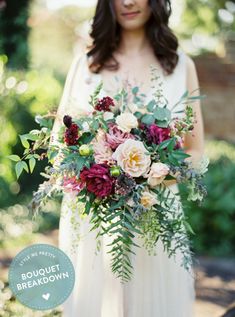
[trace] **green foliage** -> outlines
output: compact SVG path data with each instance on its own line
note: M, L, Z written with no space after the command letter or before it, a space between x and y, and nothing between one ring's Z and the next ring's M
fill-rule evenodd
M184 14L182 19L180 28L181 32L180 33L185 37L191 37L194 32L204 34L214 35L218 35L229 30L235 30L235 20L231 23L227 23L219 17L219 10L222 9L227 11L227 14L233 14L233 12L229 10L229 8L227 5L228 1L224 0L200 0L196 1L186 0L185 14Z
M16 69L21 68L27 68L28 64L28 46L27 39L29 32L29 27L27 21L29 17L29 12L28 12L30 0L20 0L22 1L7 0L5 6L0 11L0 54L6 54L9 58L9 66Z
M221 156L220 158L210 163L208 172L205 177L205 183L207 188L208 194L201 206L196 205L194 202L189 202L184 199L185 211L189 218L196 235L192 237L195 251L200 254L208 254L216 256L235 256L235 189L234 183L235 171L235 163L227 157ZM187 194L185 188L181 186L181 192L183 197ZM235 149L233 149L233 153L235 153Z
M8 158L16 162L15 169L17 178L18 180L24 169L28 173L32 173L34 169L36 164L36 160L41 160L45 152L40 155L35 151L39 148L47 150L47 145L49 141L52 124L51 118L48 120L42 117L37 116L35 121L39 122L42 128L40 131L35 129L26 134L19 135L21 142L24 148L23 156L21 158L17 155L9 155ZM49 153L49 157L51 158L51 153ZM42 126L43 123L46 126Z
M11 291L7 285L7 283L6 282L4 286L4 282L0 279L1 291L1 304L0 317L60 317L62 316L62 312L58 309L49 310L45 311L36 311L29 308L23 305L17 300L15 300L15 298Z
M18 164L18 157L22 157L22 148L21 144L23 143L27 149L29 136L25 133L36 128L36 124L34 117L36 113L44 113L53 108L58 102L61 92L61 84L56 80L51 72L43 70L39 71L29 71L25 72L19 71L14 71L7 69L6 64L8 59L5 55L0 57L0 89L1 93L0 98L0 121L1 125L0 134L0 146L1 150L0 163L0 206L8 206L14 203L22 201L26 198L27 193L31 193L43 179L39 174L45 165L43 161L39 162L38 166L34 167L34 159L39 157L28 156L28 167L22 164ZM14 166L17 161L18 165L17 170L19 173L22 168L31 170L35 169L34 177L24 174L18 182L16 178ZM11 155L12 163L7 156L14 154L13 158ZM20 133L21 137L17 138Z
M116 275L117 277L121 278L122 282L128 281L133 273L132 271L133 267L131 262L130 255L131 253L136 254L133 250L133 246L140 247L133 241L134 233L142 233L137 228L137 226L133 218L128 210L124 208L118 218L120 219L116 222L113 222L108 229L108 233L114 235L112 234L117 234L117 235L110 244L107 245L111 247L111 250L109 252L112 257L111 264L112 270ZM113 211L114 215L115 219L117 210Z
M130 209L125 206L125 199L124 198L117 200L114 199L108 203L105 207L97 203L93 209L93 213L91 222L92 224L92 230L98 229L97 238L98 242L101 236L106 235L106 239L110 239L110 243L106 246L110 248L108 252L111 257L111 271L120 279L122 283L127 282L131 277L133 273L133 268L130 255L135 253L133 249L135 247L140 247L133 240L135 233L142 234L138 227L138 223L131 213ZM91 202L89 201L88 209L90 210ZM99 242L97 250L99 252Z

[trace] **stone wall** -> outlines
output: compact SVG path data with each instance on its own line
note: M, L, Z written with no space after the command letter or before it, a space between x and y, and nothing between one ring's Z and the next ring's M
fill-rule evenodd
M206 95L207 97L201 101L204 123L206 138L211 138L224 139L235 143L235 63L229 62L228 60L219 58L214 55L206 55L194 58L198 74L201 93Z

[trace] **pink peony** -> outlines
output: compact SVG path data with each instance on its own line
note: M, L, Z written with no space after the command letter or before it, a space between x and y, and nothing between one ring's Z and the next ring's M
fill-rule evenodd
M93 144L94 156L95 162L98 164L106 164L110 166L115 164L115 160L112 157L113 152L112 150L105 141L101 141L97 143L95 143Z
M110 147L114 150L121 144L124 143L125 140L130 139L135 139L134 135L128 132L124 132L119 129L116 124L112 123L110 123L109 126L109 131L106 135L106 140Z
M77 194L84 188L84 183L81 182L76 176L70 177L65 176L63 179L63 187L65 192L68 193L72 193L70 192Z
M103 164L112 165L116 162L115 161L112 157L113 152L111 148L107 142L106 141L106 134L103 129L98 129L96 137L93 139L91 143L93 147L94 153L95 162L98 164Z
M98 197L102 198L108 196L113 193L114 185L114 179L111 177L109 169L107 165L103 164L93 164L89 169L85 167L81 172L80 175L81 180L86 183L86 186L88 191L93 193Z

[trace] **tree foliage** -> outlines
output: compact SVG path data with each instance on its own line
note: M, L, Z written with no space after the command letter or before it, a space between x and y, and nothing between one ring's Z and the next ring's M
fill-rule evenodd
M8 66L12 68L27 68L28 64L28 47L27 40L29 32L29 28L27 22L29 15L29 6L30 0L23 0L19 1L11 0L6 1L1 1L2 5L0 8L0 54L5 54L9 57L9 62Z
M186 0L185 11L183 16L182 27L183 27L182 34L187 37L187 36L191 36L196 29L196 32L205 33L212 35L222 35L220 34L229 30L235 30L235 19L231 19L231 23L226 22L225 19L221 18L221 12L231 17L234 15L234 9L235 5L232 1L220 0L200 0L196 1Z

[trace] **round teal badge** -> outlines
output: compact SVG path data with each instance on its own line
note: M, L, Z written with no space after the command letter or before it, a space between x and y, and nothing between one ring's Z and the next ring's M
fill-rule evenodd
M9 286L13 293L20 302L31 309L40 310L45 310L52 309L63 303L68 297L73 290L75 279L75 272L71 261L67 255L61 250L51 245L45 244L34 244L24 249L19 253L16 256L11 263L9 271Z

